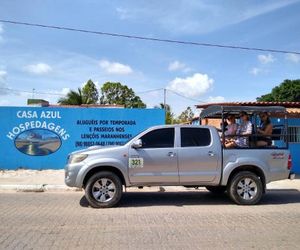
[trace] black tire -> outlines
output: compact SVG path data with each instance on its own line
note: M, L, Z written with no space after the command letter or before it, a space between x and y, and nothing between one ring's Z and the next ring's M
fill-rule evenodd
M252 172L248 171L243 171L234 175L230 182L229 184L228 182L227 192L232 201L239 205L254 205L258 203L261 199L263 194L263 185L261 180L257 175Z
M219 195L223 194L226 190L226 186L206 186L206 189L212 193L218 195Z
M91 176L87 182L85 189L85 196L89 203L91 207L98 208L109 208L117 205L120 200L122 196L122 183L119 177L115 174L111 172L103 171L104 172L99 172Z

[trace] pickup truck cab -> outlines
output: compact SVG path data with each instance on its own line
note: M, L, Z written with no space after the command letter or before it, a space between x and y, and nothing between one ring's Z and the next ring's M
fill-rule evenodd
M265 192L267 183L293 177L290 173L291 161L288 148L275 146L263 148L235 148L225 149L222 142L222 135L225 131L220 132L214 126L192 125L163 125L149 128L132 139L123 146L109 147L93 147L71 153L68 157L68 163L65 168L65 182L68 186L84 188L86 197L92 207L101 208L111 207L117 205L121 198L123 190L123 186L127 187L138 186L185 186L194 187L205 186L210 192L219 193L227 191L230 198L236 203L242 205L250 205L258 203ZM214 110L213 116L220 115L224 121L224 108ZM211 114L209 110L204 113L206 118ZM231 113L237 112L236 107ZM281 107L276 110L284 111ZM262 110L254 110L257 112Z

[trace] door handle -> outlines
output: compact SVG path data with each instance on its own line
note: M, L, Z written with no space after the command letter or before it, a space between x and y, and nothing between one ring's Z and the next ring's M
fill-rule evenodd
M172 152L168 152L168 154L166 154L170 157L172 157L176 156L176 153Z
M213 151L208 151L208 155L210 156L214 156L215 155Z

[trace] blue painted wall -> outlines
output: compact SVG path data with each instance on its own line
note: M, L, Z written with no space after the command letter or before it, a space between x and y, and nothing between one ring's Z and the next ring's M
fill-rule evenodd
M19 168L38 169L59 169L63 168L66 162L66 158L69 152L95 145L121 145L140 132L150 126L164 124L164 111L160 109L129 109L107 108L53 108L31 107L0 107L0 137L0 149L1 154L0 161L0 169L15 169Z

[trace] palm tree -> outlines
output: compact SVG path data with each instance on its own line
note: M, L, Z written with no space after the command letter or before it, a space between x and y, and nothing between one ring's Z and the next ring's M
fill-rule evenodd
M161 103L158 105L154 106L154 108L158 108L166 110L165 111L165 124L173 124L174 122L174 113L172 113L170 105Z
M90 99L83 95L81 88L78 88L78 92L74 91L75 90L70 90L69 94L68 92L66 96L67 97L63 97L58 100L58 103L64 105L76 105L87 104L91 104L92 102Z

